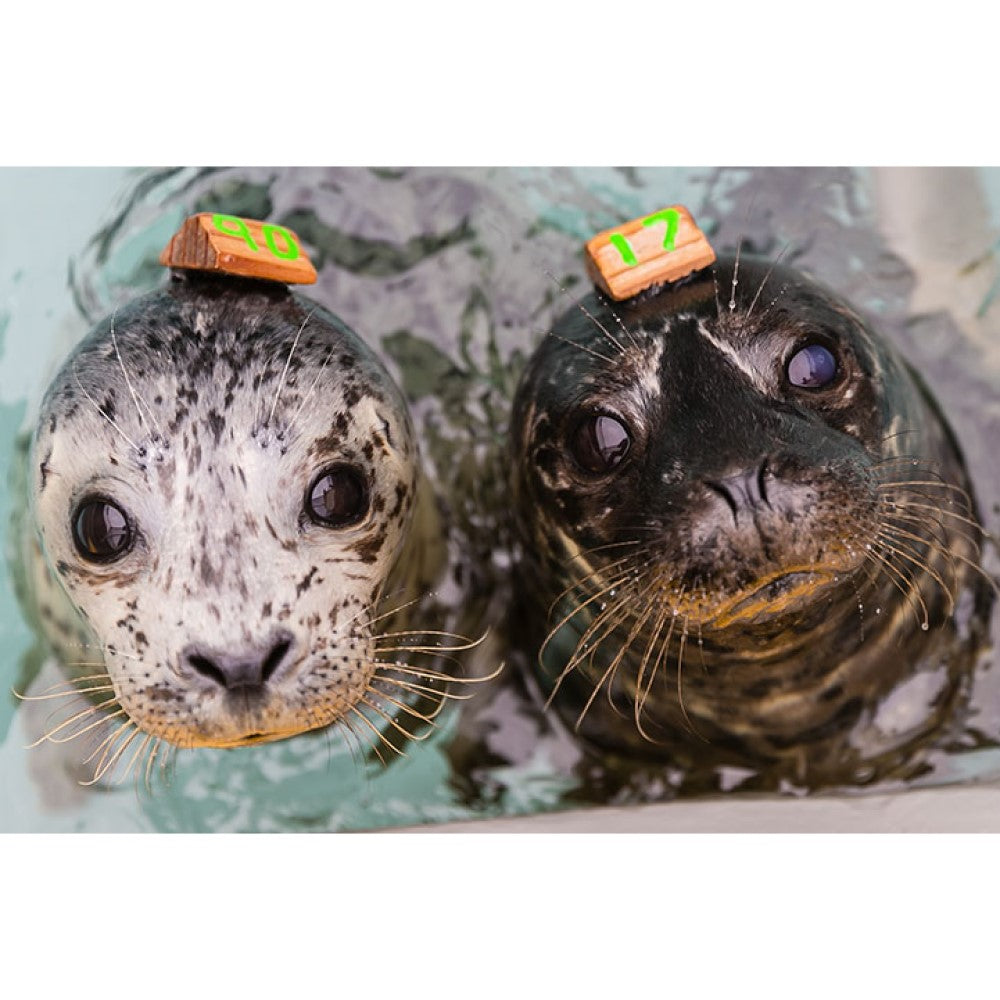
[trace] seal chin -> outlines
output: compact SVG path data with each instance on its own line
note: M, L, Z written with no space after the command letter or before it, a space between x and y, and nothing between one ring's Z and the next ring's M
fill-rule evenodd
M735 625L747 625L773 619L815 604L821 591L840 582L842 575L832 570L816 569L798 569L791 571L782 571L759 580L750 588L728 601L707 624L719 629Z

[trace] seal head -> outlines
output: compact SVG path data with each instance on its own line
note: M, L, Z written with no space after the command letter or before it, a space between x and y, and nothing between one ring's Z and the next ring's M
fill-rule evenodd
M948 620L977 555L968 528L973 515L959 449L918 378L845 302L792 269L726 258L687 284L649 292L618 306L595 293L561 316L530 362L517 392L512 421L513 489L524 552L521 573L550 617L542 627L541 678L561 712L595 742L649 755L677 755L677 743L699 745L702 759L721 747L730 762L826 753L894 686L916 669L930 629Z
M142 732L181 746L231 746L292 735L343 718L364 695L375 672L375 607L407 536L417 479L417 450L405 403L384 368L364 343L330 312L274 283L175 274L168 288L144 296L100 323L69 358L47 392L33 444L31 502L47 562L96 639L113 692L107 701Z

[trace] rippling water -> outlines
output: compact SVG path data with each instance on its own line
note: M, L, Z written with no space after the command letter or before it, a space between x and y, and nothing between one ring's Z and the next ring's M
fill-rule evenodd
M382 354L412 402L429 473L450 504L450 556L463 567L462 584L441 599L466 604L480 617L496 621L508 603L501 451L507 405L521 364L553 317L586 287L579 246L594 232L675 201L688 204L719 250L743 248L770 256L780 253L854 301L925 375L965 448L986 527L1000 529L1000 471L992 444L1000 435L1000 306L995 305L998 173L764 169L258 170L176 170L127 175L120 171L0 171L1 204L24 220L0 246L0 462L12 466L18 432L27 425L51 368L94 321L165 278L155 258L186 215L203 209L271 219L294 228L309 247L321 279L305 293L328 305ZM336 736L316 732L277 744L228 751L196 750L177 754L150 794L130 782L108 789L83 789L68 748L23 749L41 730L48 711L0 698L0 829L197 830L357 829L544 811L584 803L670 797L670 781L648 777L633 785L582 782L579 750L542 716L517 682L508 680L462 713L447 713L439 729L388 767L362 760ZM963 733L932 756L919 784L1000 777L1000 689L989 655L981 665ZM38 690L57 678L21 615L8 577L0 590L3 687ZM724 772L712 791L738 790L742 776ZM0 497L4 525L15 501L9 490ZM502 654L492 640L483 659ZM997 571L996 552L989 550L986 565Z

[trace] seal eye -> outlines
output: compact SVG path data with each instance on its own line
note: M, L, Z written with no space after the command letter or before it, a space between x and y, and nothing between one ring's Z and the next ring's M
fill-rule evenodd
M342 465L323 470L313 481L307 492L305 506L311 519L322 526L334 528L343 528L357 523L366 513L368 506L367 492L364 481L358 470L350 466Z
M836 359L831 351L822 345L812 344L799 349L790 359L787 366L787 378L793 386L804 388L822 388L832 382L838 373L838 367Z
M585 418L578 424L571 441L571 447L575 460L584 470L596 474L606 474L619 465L629 450L631 440L625 426L616 418L606 415L592 415Z
M125 555L133 544L133 530L123 509L111 501L101 498L90 498L82 502L77 508L72 521L74 542L80 555L89 562L102 563L115 561Z

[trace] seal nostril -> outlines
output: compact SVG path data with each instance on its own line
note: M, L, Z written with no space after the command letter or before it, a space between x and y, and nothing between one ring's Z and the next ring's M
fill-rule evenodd
M263 664L261 672L261 679L262 683L267 682L277 669L287 654L291 646L291 640L287 638L283 638L274 645Z
M226 676L220 668L207 657L197 654L191 654L187 658L189 664L200 674L214 681L222 687L228 687L228 682Z
M732 513L734 523L738 523L738 506L736 500L724 483L720 483L708 480L705 480L705 485L714 492L723 498L728 505Z
M759 496L768 507L772 507L767 494L766 483L766 478L768 461L765 457L758 470L757 480L758 492Z

